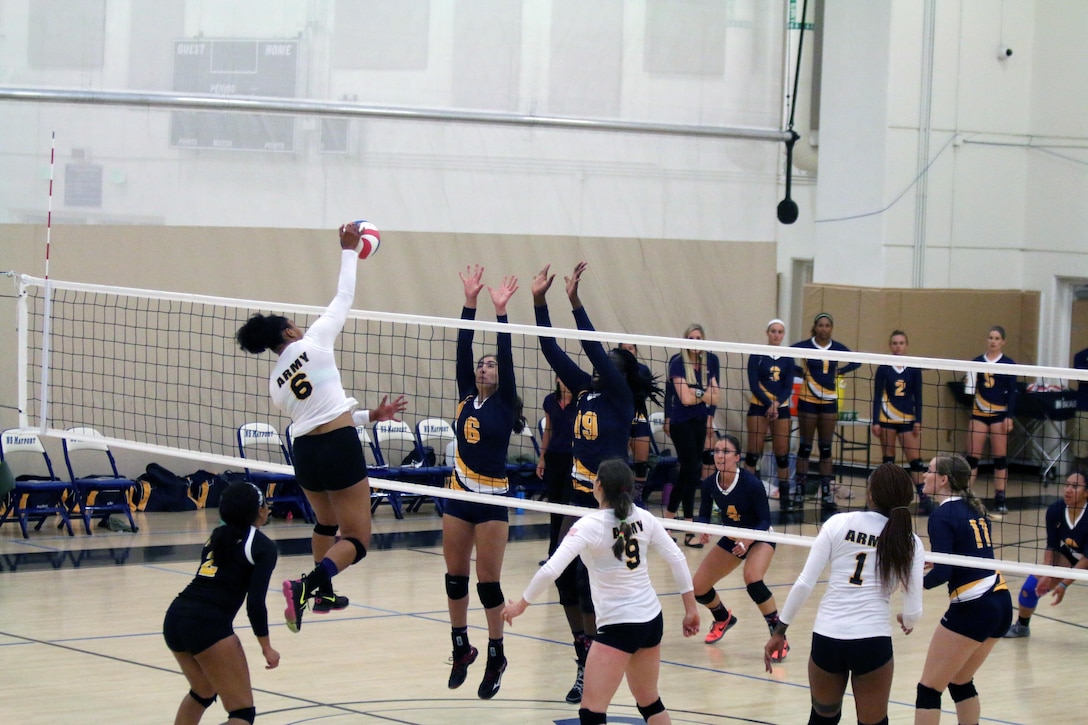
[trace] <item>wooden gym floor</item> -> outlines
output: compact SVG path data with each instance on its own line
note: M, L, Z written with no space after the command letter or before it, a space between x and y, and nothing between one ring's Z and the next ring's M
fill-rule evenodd
M562 701L575 676L573 653L561 608L554 599L530 608L505 635L509 667L495 700L479 701L474 693L484 668L480 658L460 691L446 689L450 643L444 591L439 518L429 505L399 521L383 506L375 519L375 537L369 558L336 579L337 590L352 600L347 611L325 615L307 614L301 633L291 634L282 623L279 582L310 568L308 525L275 521L264 530L282 547L279 565L268 596L273 644L283 655L279 669L266 671L242 610L235 624L250 661L259 723L408 723L426 725L551 723L577 725L577 708ZM163 611L194 574L200 545L217 522L214 510L177 514L139 514L137 534L101 530L68 538L48 525L24 541L14 524L0 529L0 670L3 674L2 722L169 723L187 687L160 634ZM737 571L716 587L741 621L716 646L680 636L680 602L666 568L657 560L652 573L666 613L666 634L662 649L661 693L675 723L802 723L809 710L806 668L811 627L820 591L816 591L791 631L792 653L771 675L763 671L762 650L768 633ZM1088 610L1083 587L1072 587L1063 605L1052 609L1044 601L1032 621L1032 638L1000 642L975 681L982 697L982 723L1080 723L1088 700L1075 681L1088 639ZM894 635L896 671L889 711L891 723L912 723L915 687L932 633L946 605L944 589L926 592L924 618L912 636ZM546 553L546 514L513 515L502 584L508 598L517 597ZM1035 476L1012 481L1010 491L1021 490L1026 511L1012 511L997 528L1030 547L1045 503L1061 493L1057 486L1040 487ZM766 580L781 605L808 552L804 547L780 545ZM642 723L624 685L609 710L610 722ZM470 635L477 647L487 643L483 615L473 594ZM815 535L815 513L784 530ZM222 722L225 713L217 702L204 722ZM684 549L694 571L704 551ZM855 722L849 692L842 722ZM946 694L944 722L956 722ZM1014 595L1023 577L1009 576ZM709 628L709 614L703 610L703 634Z

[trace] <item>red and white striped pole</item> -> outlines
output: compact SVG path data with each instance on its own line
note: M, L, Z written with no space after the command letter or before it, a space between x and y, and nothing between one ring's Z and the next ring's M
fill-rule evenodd
M49 374L52 292L49 276L49 269L51 238L51 225L55 156L55 130L51 135L50 167L47 212L47 226L45 255L43 320L42 329L42 363L39 418L39 429L41 434L45 435L48 425L48 394Z

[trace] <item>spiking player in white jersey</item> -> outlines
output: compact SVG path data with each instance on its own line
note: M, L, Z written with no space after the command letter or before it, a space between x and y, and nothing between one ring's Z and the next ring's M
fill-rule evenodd
M699 630L699 617L685 556L660 523L651 514L633 505L634 476L624 459L609 459L600 463L592 491L602 510L584 516L571 528L557 550L532 579L520 601L508 603L502 615L510 625L533 601L537 601L576 556L581 556L591 579L597 626L594 644L588 651L579 720L581 725L605 723L607 707L625 675L639 712L646 721L655 725L671 722L657 688L663 622L662 609L649 577L647 557L650 548L666 558L682 596L685 610L683 636L693 636Z
M336 363L334 344L344 325L354 297L361 236L359 225L354 222L340 226L341 263L336 296L322 315L305 333L291 320L283 316L255 314L237 331L236 338L242 348L255 355L271 349L278 357L268 380L273 403L292 418L295 475L317 517L311 541L316 568L304 577L283 582L287 625L292 632L300 630L303 612L312 599L315 613L347 607L347 600L333 593L331 578L365 557L371 534L370 491L367 470L356 425L392 419L408 406L403 395L390 403L386 396L375 409L354 412L358 402L346 395Z
M772 656L781 650L788 627L812 591L829 561L832 567L814 624L809 664L809 678L812 704L809 725L832 725L839 722L846 685L851 681L859 725L885 725L893 670L890 595L901 586L905 591L903 611L897 616L902 628L908 635L922 614L924 548L912 528L912 517L908 507L913 497L913 483L905 470L893 464L881 464L868 479L867 493L869 510L834 515L823 525L805 564L782 609L779 622L765 648L764 658L767 671L772 672Z

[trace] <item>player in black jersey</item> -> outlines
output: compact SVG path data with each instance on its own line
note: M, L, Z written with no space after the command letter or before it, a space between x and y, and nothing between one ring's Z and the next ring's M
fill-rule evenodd
M247 661L241 643L232 626L234 618L244 601L252 629L260 644L268 670L277 667L281 655L271 647L265 599L277 557L276 547L258 528L268 520L269 510L257 488L248 483L233 483L221 496L219 514L224 523L214 530L202 550L201 562L194 579L173 601L164 618L163 635L191 688L179 705L175 719L175 725L191 725L199 722L206 709L219 697L228 713L228 723L253 723L256 714Z

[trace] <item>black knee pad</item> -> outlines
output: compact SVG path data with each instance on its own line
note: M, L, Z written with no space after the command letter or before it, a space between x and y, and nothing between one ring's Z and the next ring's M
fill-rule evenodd
M190 697L204 708L206 709L216 702L217 696L216 694L206 698L200 696L190 688L189 695Z
M888 716L886 716L880 720L873 723L862 723L862 721L858 720L858 725L888 725L889 721Z
M748 452L745 454L745 458L744 462L747 467L751 468L755 468L759 462L760 458L760 454L756 452Z
M353 544L356 551L356 555L353 563L357 563L366 557L367 551L365 546L358 539L351 537L345 537L342 539Z
M1000 456L994 458L994 468L999 471L1008 469L1008 456Z
M643 719L648 721L651 717L666 710L666 709L659 697L656 701L645 707L637 705L638 710Z
M819 453L819 458L821 461L829 459L832 457L832 445L829 443L820 443L818 447Z
M594 712L586 708L579 708L579 725L599 725L607 723L606 713Z
M909 462L909 468L911 472L916 473L925 473L927 470L927 466L923 459L919 458L915 458Z
M338 530L338 526L335 524L323 524L319 522L314 525L313 530L315 534L330 537L334 537Z
M882 456L882 463L887 464L894 464L896 460L895 456Z
M504 596L499 582L478 582L476 588L480 600L485 609L490 609L498 606L502 606L505 602Z
M747 585L746 588L748 595L755 604L759 605L772 598L772 593L762 580Z
M447 597L452 600L459 600L468 596L469 592L469 576L455 576L447 573L445 576L445 582Z
M636 461L633 465L633 475L636 480L645 480L647 477L650 469L650 465L648 461Z
M256 711L255 707L250 707L246 708L242 708L228 712L228 720L233 719L239 719L251 724L255 722Z
M813 706L810 711L808 725L837 725L841 719L841 710L835 714L830 716L827 716L820 713Z
M810 457L812 450L812 441L800 440L796 457L800 460L806 460Z
M968 464L973 471L978 468L980 460L979 458L975 456L965 455L965 459Z
M782 455L776 455L775 460L777 468L782 469L789 469L789 454L784 454Z
M716 591L712 586L707 592L701 595L695 595L696 601L704 606L708 606L714 600L717 595Z
M917 686L916 705L916 709L935 709L939 710L941 707L941 692L920 683Z
M948 691L953 701L957 703L976 697L978 694L972 679L966 683L960 684L950 682L948 686Z

